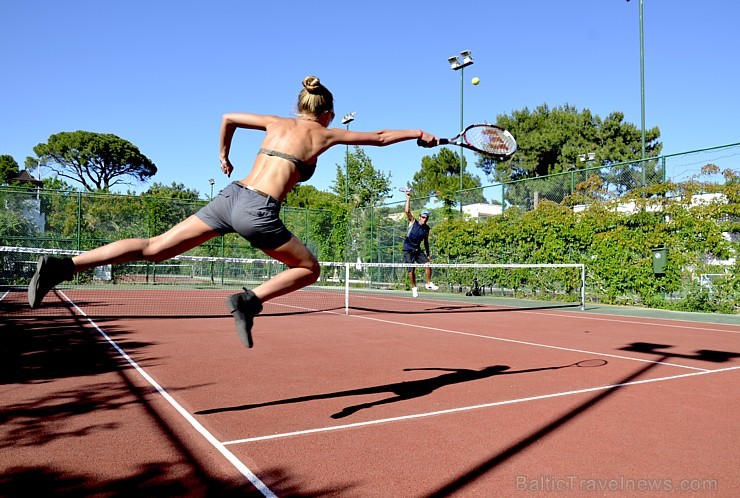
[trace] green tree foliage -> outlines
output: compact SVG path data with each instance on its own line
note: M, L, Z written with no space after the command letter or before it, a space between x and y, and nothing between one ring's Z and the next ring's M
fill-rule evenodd
M161 183L155 182L148 190L140 195L147 196L151 196L163 198L177 199L195 201L199 200L199 193L197 190L188 188L183 184L174 182L168 186Z
M347 159L348 182L342 165L337 165L337 176L331 187L331 191L341 199L345 199L345 194L348 185L348 203L354 207L373 205L379 200L387 196L390 191L390 172L386 175L375 169L370 158L361 147L355 146L349 153Z
M86 191L101 190L107 191L116 184L128 184L132 179L142 182L152 177L157 171L156 166L131 143L113 134L105 134L83 131L57 133L50 136L47 143L38 144L34 149L41 166L47 166L59 176L80 183Z
M444 146L437 154L423 157L420 171L414 174L413 179L410 185L415 199L412 203L412 208L417 209L428 201L427 196L436 197L436 201L440 201L445 211L450 212L452 207L460 204L460 155L451 149ZM467 160L463 157L464 172L462 185L464 190L469 190L463 199L463 204L486 202L480 191L468 189L475 189L481 186L481 182L478 176L468 173Z
M580 111L569 105L551 108L544 103L531 112L528 108L497 117L497 124L507 129L516 137L519 148L517 152L510 160L502 161L481 157L477 164L491 180L501 182L554 174L574 169L621 164L641 159L641 131L633 124L624 122L624 113L614 112L603 119L586 109ZM639 163L626 164L613 168L602 178L606 185L620 194L637 187L656 183L662 180L657 170L657 163L653 160L644 164L645 178L643 183L643 165ZM655 127L646 131L646 158L658 157L662 148L659 129ZM590 160L588 153L594 154Z
M344 198L330 192L320 191L311 185L297 185L287 194L282 213L282 218L287 226L320 260L329 261L338 261L342 260L346 243L347 221L349 212L348 207L344 202Z
M46 214L46 222L45 235L65 241L63 248L77 249L78 242L81 249L88 250L109 242L125 238L151 237L160 234L189 216L206 203L198 199L198 192L175 183L170 186L155 183L148 191L139 195L118 195L103 193L88 193L47 190L43 191L41 197L42 208Z
M298 184L287 195L283 205L296 208L328 208L336 204L343 202L344 197L330 192L321 191L311 185L302 185Z
M161 234L178 223L184 220L200 208L204 203L199 200L199 194L197 190L187 188L181 183L174 182L169 186L155 182L142 196L148 218L148 236L153 236Z
M8 182L9 177L14 176L19 172L19 165L11 155L0 155L0 184Z
M81 204L82 224L80 232L81 240L81 249L88 250L119 239L137 237L147 237L158 234L149 230L148 223L151 219L144 198L140 197L94 193L79 196L79 200ZM72 209L73 205L68 205L67 209ZM68 229L73 228L69 224Z

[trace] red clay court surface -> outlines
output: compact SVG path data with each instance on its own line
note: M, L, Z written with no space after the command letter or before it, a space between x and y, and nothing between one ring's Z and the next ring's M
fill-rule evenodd
M725 323L695 320L699 315L663 314L666 318L628 316L591 304L584 313L576 308L491 308L457 311L453 305L436 313L362 312L345 316L341 310L290 315L268 314L256 318L254 349L245 349L236 337L231 318L129 318L107 319L7 315L2 319L0 496L261 496L422 497L445 496L740 496L740 319L724 316ZM594 367L572 366L587 359Z

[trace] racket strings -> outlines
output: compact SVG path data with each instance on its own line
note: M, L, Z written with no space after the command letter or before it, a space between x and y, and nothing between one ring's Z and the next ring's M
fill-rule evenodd
M504 156L513 154L516 150L516 143L512 136L504 130L486 126L476 126L466 131L464 137L465 141L470 145L478 149L488 153Z

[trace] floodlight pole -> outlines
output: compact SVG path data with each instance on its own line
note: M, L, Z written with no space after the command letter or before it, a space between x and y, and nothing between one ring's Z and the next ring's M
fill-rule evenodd
M349 145L346 146L345 167L345 203L349 203L349 180L348 182L349 175L348 171L349 151ZM343 117L342 124L345 124L348 132L349 130L349 124L354 120L355 112L351 112Z
M643 18L643 0L639 0L639 21L640 43L640 68L641 90L641 153L642 165L643 187L646 185L645 171L646 142L645 127L645 100L644 77L644 41Z
M465 50L460 53L462 60L455 56L448 58L452 70L456 71L460 69L460 132L464 127L464 68L474 63L470 50ZM463 213L463 193L464 155L464 150L462 146L460 146L460 212Z
M212 178L208 180L210 185L210 200L214 199L213 198L213 191L215 180Z

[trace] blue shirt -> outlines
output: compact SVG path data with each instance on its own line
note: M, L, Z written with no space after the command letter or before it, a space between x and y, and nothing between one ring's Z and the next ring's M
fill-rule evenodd
M420 250L421 243L425 240L431 228L425 223L424 225L419 224L415 218L413 222L409 228L401 250L415 252Z

